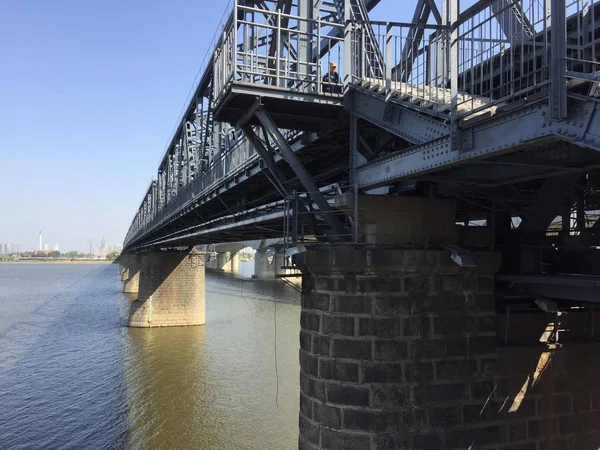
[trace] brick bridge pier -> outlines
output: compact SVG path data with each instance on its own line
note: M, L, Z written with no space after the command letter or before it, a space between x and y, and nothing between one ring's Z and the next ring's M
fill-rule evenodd
M534 450L550 449L597 450L600 444L600 358L593 334L594 317L587 311L558 315L534 311L500 314L496 312L494 275L500 264L500 254L492 252L474 253L475 268L460 267L451 261L449 251L369 249L342 249L310 251L300 255L298 263L303 271L303 287L300 342L300 449L411 450L459 449Z

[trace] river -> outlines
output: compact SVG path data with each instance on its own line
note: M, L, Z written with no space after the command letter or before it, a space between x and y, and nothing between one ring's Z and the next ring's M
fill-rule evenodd
M298 397L299 296L295 291L277 282L262 282L236 279L231 276L207 274L206 295L206 322L205 326L152 329L131 329L126 327L128 306L133 297L122 294L117 265L92 265L24 264L0 264L0 449L297 449ZM248 263L241 263L241 274L250 273Z

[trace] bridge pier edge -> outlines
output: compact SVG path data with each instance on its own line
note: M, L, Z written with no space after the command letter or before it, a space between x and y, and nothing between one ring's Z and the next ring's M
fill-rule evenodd
M237 252L228 252L228 258L226 263L223 268L223 271L227 273L231 273L235 274L239 273L239 253Z
M299 449L387 449L396 448L417 449L452 448L452 442L468 437L470 429L458 430L462 408L475 405L481 410L493 391L497 358L495 316L494 275L500 264L499 254L491 252L475 253L477 267L462 268L452 262L447 251L369 249L365 250L330 249L311 251L298 255L296 262L303 272L300 344L300 386ZM487 429L480 445L500 442L499 430Z
M137 300L131 303L128 322L129 327L155 327L205 325L205 253L195 250L182 252L176 251L152 251L141 254L139 295Z
M141 254L129 254L126 259L125 268L122 276L123 280L123 292L125 293L138 294L139 290L140 273L141 261Z
M128 267L127 267L129 255L125 254L121 254L119 258L119 270L121 281L124 282L128 277Z
M256 251L254 255L254 273L253 278L263 280L271 279L275 278L275 271L271 267L268 261L268 256L264 252Z

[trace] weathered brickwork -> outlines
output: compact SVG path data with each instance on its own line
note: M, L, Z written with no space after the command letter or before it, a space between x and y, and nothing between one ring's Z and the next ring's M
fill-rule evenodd
M126 269L123 276L124 276L123 292L126 293L138 294L139 290L140 271L141 263L141 258L142 258L140 254L133 254L127 255L126 262Z
M142 254L140 277L140 286L138 300L131 304L129 319L129 326L138 327L147 327L201 325L205 323L205 254L195 251L189 252L151 252Z
M505 330L495 312L494 274L499 262L496 253L477 254L477 268L460 268L451 262L447 252L415 251L348 251L304 253L299 261L304 273L300 341L300 449L414 450L457 449L535 450L550 449L599 449L596 431L600 427L600 393L592 389L593 379L600 381L600 372L596 366L578 363L589 390L561 391L550 378L565 381L577 356L567 356L569 348L551 350L539 343L539 337L527 341L528 348L499 348L497 340L505 338ZM552 364L536 378L535 371L541 354L552 352ZM588 435L580 433L581 425L596 420L597 424L585 428ZM526 380L534 388L521 392ZM545 321L550 316L538 314ZM576 417L575 397L579 410ZM543 375L546 384L539 384Z
M507 314L499 315L497 322L501 345L498 351L497 388L491 397L490 420L499 420L505 443L500 450L514 450L533 449L598 450L600 446L600 343L591 323L600 324L600 311L593 314L583 311L560 315L557 323L553 315L536 313L511 313L507 328ZM555 322L559 331L559 344L543 343ZM505 335L508 341L504 345Z

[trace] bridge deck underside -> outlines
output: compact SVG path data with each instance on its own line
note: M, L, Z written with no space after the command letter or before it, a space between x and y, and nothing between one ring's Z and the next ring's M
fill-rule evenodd
M337 94L325 95L319 95L308 92L293 92L268 86L256 85L236 82L232 83L215 109L215 120L235 124L242 118L249 119L250 124L255 125L259 123L252 117L246 117L247 113L260 104L269 114L279 128L316 132L329 129L334 126L339 119L342 108L342 96Z
M132 243L133 247L144 246L156 242L163 242L168 236L169 242L177 242L181 236L188 235L193 229L195 233L194 238L196 243L213 243L218 235L218 242L230 242L238 240L246 234L258 237L281 237L283 232L282 196L275 190L267 175L267 170L259 158L254 164L242 171L223 180L202 196L197 196L149 232ZM305 145L301 144L302 137L298 138L297 145L299 149L296 153L308 170L319 175L314 178L319 188L339 182L347 176L348 154L347 147L348 143L347 128L343 123L337 122L338 128L333 129L316 139L312 136L313 141ZM285 185L290 192L302 187L290 168L279 158L277 166L287 181ZM258 225L262 221L269 221L269 228ZM270 217L275 210L279 215ZM271 229L277 231L267 236Z

